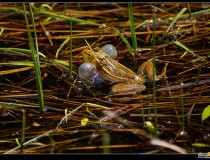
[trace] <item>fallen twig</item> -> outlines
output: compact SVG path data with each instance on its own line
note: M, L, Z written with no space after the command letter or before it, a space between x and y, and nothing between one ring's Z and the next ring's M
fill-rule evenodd
M210 79L206 79L208 80L203 80L196 82L191 82L183 84L171 86L157 89L157 90L155 91L160 92L171 90L177 90L181 88L185 88L195 86L206 84L210 83Z

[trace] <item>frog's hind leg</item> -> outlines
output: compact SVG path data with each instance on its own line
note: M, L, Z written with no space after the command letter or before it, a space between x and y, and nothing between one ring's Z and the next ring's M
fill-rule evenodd
M162 70L162 73L158 75L156 75L156 69L155 67L153 72L153 68L154 64L153 65L152 61L147 61L145 62L140 66L139 67L137 73L139 75L145 75L148 80L153 80L151 81L155 80L156 81L166 77L166 72L168 63L167 62Z
M167 67L169 62L167 62L162 70L162 73L158 75L157 76L157 80L159 80L165 78L166 78L166 73Z
M138 92L141 92L146 89L146 86L140 83L121 83L117 84L113 86L112 87L110 93L110 94L114 94L125 93L130 94L130 93L134 94Z
M141 75L145 77L145 79L152 80L153 80L153 72L155 75L156 77L156 68L154 68L154 73L153 71L153 63L151 61L147 61L143 63L139 66L137 73L139 75Z

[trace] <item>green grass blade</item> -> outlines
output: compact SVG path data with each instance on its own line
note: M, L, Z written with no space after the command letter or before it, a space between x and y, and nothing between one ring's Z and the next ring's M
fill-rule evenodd
M70 21L71 18L67 16L61 15L55 13L44 11L38 11L39 14L45 14L46 15L55 17L63 19ZM72 18L73 23L74 22L86 24L91 25L100 26L100 24L93 22L88 21L76 18Z
M196 82L198 82L199 81L201 72L204 65L207 59L210 54L210 52L208 52L208 53L204 59L206 60L204 62L203 60L200 68L199 67L198 75L196 77Z
M152 59L153 67L153 79L156 79L155 78L155 59L156 55L155 51L156 39L156 33L155 35L156 29L156 23L155 18L156 12L155 14L155 9L153 9L153 32L152 47L152 51L153 61ZM154 80L153 81L153 96L154 106L155 122L155 129L158 130L158 122L157 115L156 100L156 91L155 87L156 89L156 84L155 80Z
M179 46L189 52L193 54L194 54L193 51L192 51L179 41L176 41L173 43ZM183 56L183 55L179 58L181 59Z
M0 65L9 65L22 66L34 66L33 62L31 61L12 61L8 62L0 63Z
M135 29L136 29L148 23L149 20L146 20L136 26Z
M190 17L192 17L191 12L190 4L188 2L188 8Z
M105 154L109 153L108 154L112 153L111 148L107 147L111 145L111 138L110 133L106 132L102 132L102 145L104 146L103 151L104 155Z
M191 15L192 16L201 14L210 12L210 8L206 9L200 11L198 11L191 13L193 12L190 13ZM184 15L180 16L180 18L184 18L189 17L189 14L182 14Z
M67 3L64 3L64 15L67 15Z
M209 105L203 110L201 118L202 120L202 122L210 116L210 105Z
M175 41L174 44L175 44L186 50L187 52L184 53L180 58L180 59L183 58L186 54L188 52L198 57L203 58L201 59L206 61L204 58L196 54L191 50L179 41Z
M70 25L70 49L69 62L69 71L70 83L72 80L72 18L71 16Z
M1 26L0 29L0 37L4 31L4 27Z
M20 150L21 153L24 153L23 150L24 145L23 145L25 141L25 137L26 125L26 118L25 109L22 109L22 130L21 137Z
M53 64L52 65L59 69L63 70L65 73L69 73L69 62L61 61L63 60L54 59L49 61L49 62ZM72 73L76 74L76 72L72 70ZM72 63L72 69L74 67Z
M180 19L187 18L191 15L192 17L195 16L210 12L210 11L209 7L208 9L204 9L199 11L194 12L190 12L189 10L190 14L189 13L180 15L179 19L180 17ZM148 20L145 20L145 21L135 27L135 29L139 28L139 27L143 26L143 25L148 23ZM173 17L168 17L170 18L166 18L162 19L163 22L172 21L170 19ZM158 23L160 21L158 20L154 20ZM151 7L154 8L154 6ZM172 23L171 24L172 26Z
M120 37L124 42L126 44L130 54L132 55L132 49L129 43L125 37L121 34L119 30L113 27L112 26L113 31L114 29L115 31Z
M39 107L40 113L44 114L43 113L44 105L44 99L42 85L41 72L40 68L40 64L38 50L38 43L35 24L34 19L32 8L31 4L29 3L30 10L30 14L32 19L32 23L34 32L35 46L34 50L35 49L34 55L35 63L36 64L35 67L37 71L36 81L37 83L38 93L39 99L40 109ZM33 42L32 38L31 41L32 42Z
M12 11L16 11L15 12L24 14L24 11L14 6L15 7L1 7L0 5L0 10ZM29 14L28 10L27 12L26 10L26 14Z
M42 4L40 7L40 10L44 10L42 9L47 8L51 11L53 11L52 7L50 5L46 4ZM32 3L30 4L34 6Z
M191 145L194 147L210 147L210 145L209 144L201 143L192 143Z
M135 30L134 25L133 10L133 8L132 3L128 3L129 9L129 15L130 27L132 38L133 50L135 51L138 47L137 43Z
M33 5L32 4L33 9L37 12L36 13L40 14L44 14L46 15L55 17L63 19L70 21L72 19L72 22L75 22L84 24L91 25L99 26L102 25L94 22L88 21L81 19L76 18L71 18L67 16L59 14L58 14L51 12L46 11L36 7Z
M29 26L27 16L25 11L26 11L25 3L23 3L24 10L24 14L26 26L28 34L29 40L30 50L31 48L32 53L32 57L34 64L35 73L36 77L36 83L38 92L39 102L39 107L40 107L39 109L41 114L43 114L44 102L42 86L41 71L40 72L39 58L38 49L36 44L36 50L35 48L32 37ZM30 14L32 19L34 19L32 9L30 4L29 3L30 10ZM33 27L35 28L34 24L33 22Z
M70 38L68 36L60 46L56 52L55 57L56 58L58 58L60 50L64 47L64 45L68 43L70 40Z
M182 114L181 112L182 116L182 118L181 127L183 132L185 129L185 120L184 107L184 96L183 89L182 87L180 92L182 93L180 93L181 97L180 96L181 100L181 108ZM181 85L182 85L182 84L181 83Z
M177 14L176 18L175 16L172 22L171 22L164 35L165 38L166 35L170 30L174 24L183 14L187 9L188 8L184 8Z
M51 60L53 62L51 63L56 63L60 65L62 65L68 67L69 67L69 63L62 60L55 59Z
M12 51L16 52L27 53L32 54L32 51L30 50L19 48L0 48L0 50L7 51ZM37 53L44 58L46 58L46 56L40 52Z
M178 18L188 18L189 16L190 15L193 17L193 16L200 15L201 14L210 12L210 11L209 7L208 9L206 9L194 12L190 12L190 14L189 13L185 14L183 14ZM171 19L171 17L167 18L161 20L163 21L167 21ZM177 4L178 4L178 3L177 2Z
M169 13L164 10L156 6L152 5L151 4L151 8L152 8L159 11L165 13Z
M31 5L29 2L30 9L30 13L32 20L33 27L34 33L35 47L34 49L37 51L35 53L38 57L36 58L39 58L38 54L38 44L36 31L34 19L32 10ZM33 41L34 40L30 41L33 42ZM38 59L37 59L38 61L40 60ZM38 67L40 68L39 65Z

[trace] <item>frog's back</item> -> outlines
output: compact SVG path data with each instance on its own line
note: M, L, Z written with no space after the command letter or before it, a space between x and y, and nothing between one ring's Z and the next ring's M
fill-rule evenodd
M121 83L119 82L128 83L144 83L144 81L143 77L139 76L131 70L118 62L110 58L109 58L105 60L107 61L107 63L103 62L104 63L100 63L100 67L99 65L97 69L98 70L101 76L102 77L107 81L109 81L111 83Z

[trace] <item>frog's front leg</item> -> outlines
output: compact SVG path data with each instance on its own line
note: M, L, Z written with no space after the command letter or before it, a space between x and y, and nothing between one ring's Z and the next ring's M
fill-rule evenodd
M141 66L139 66L137 73L139 75L143 75L145 74L148 79L153 81L153 80L157 81L158 80L162 79L162 78L166 77L166 72L168 63L167 62L162 70L162 73L158 75L156 75L156 68L154 68L154 73L153 70L154 63L153 65L152 61L148 61L144 62ZM154 75L154 79L153 78L153 73Z
M111 94L126 93L130 93L128 92L132 93L135 93L140 92L146 89L146 86L140 83L120 83L118 84L117 84L113 86L112 86L111 90Z

